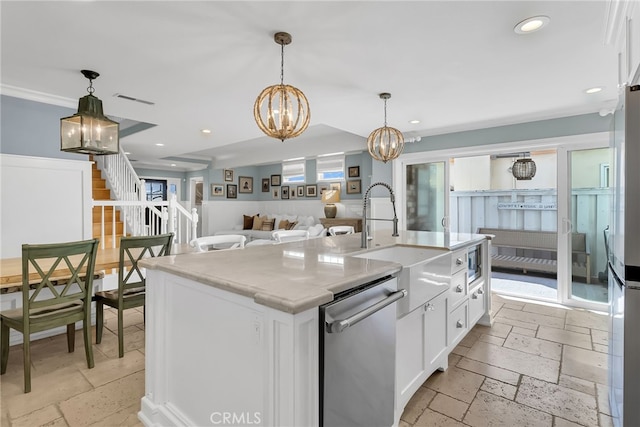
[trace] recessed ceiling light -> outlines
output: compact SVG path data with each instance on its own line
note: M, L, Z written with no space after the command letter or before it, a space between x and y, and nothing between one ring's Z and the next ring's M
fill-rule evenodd
M550 22L550 18L546 16L541 15L528 18L520 22L514 27L514 31L518 34L528 34L539 30L545 26Z
M165 145L162 143L156 143L155 145L161 147Z
M409 123L412 124L419 124L420 122L420 120L414 119L415 120L410 120Z
M125 151L124 153L125 155L129 155L132 153L128 152Z
M173 163L169 165L172 167L176 167L176 165L177 164Z
M203 129L200 131L204 134L211 134L212 131L209 129Z
M596 93L601 92L603 88L601 87L593 87L588 89L587 90L586 88L585 93L589 94L593 94Z

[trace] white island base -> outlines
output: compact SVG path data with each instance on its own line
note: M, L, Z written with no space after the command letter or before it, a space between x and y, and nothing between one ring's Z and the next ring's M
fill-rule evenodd
M259 305L250 298L235 294L157 270L148 270L147 280L154 284L146 288L146 391L139 416L146 426L260 425L265 426L318 426L318 309L314 308L294 315Z

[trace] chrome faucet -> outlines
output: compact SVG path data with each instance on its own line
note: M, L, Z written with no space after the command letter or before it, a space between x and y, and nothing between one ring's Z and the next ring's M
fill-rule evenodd
M363 200L363 209L361 241L361 248L367 248L368 233L367 224L367 220L389 221L393 221L393 232L392 236L396 237L399 236L398 231L398 220L396 212L395 197L391 186L382 182L377 182L370 185L365 192ZM390 194L390 198L393 208L393 219L367 218L367 201L369 197L369 194L372 188L379 185L387 188Z

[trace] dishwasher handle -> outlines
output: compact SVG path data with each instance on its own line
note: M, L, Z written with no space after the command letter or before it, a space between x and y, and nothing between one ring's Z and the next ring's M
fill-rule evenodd
M403 289L391 294L384 299L343 320L337 320L331 323L326 323L326 329L328 333L338 333L342 332L349 327L352 326L386 307L404 297L408 294L407 290Z

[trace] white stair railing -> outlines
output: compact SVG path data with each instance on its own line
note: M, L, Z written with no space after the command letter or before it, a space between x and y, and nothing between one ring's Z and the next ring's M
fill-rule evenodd
M122 235L156 235L170 232L174 233L174 244L186 244L197 237L196 229L199 218L195 208L190 212L178 203L174 193L169 201L128 201L94 200L92 206L101 208L100 233L100 242L103 249L107 247L107 240L110 240L110 247L117 248L117 239L119 234L117 231L115 209L119 209L122 213L123 230ZM114 213L110 221L106 220L105 207L113 207ZM105 231L110 228L110 232Z
M93 200L93 207L101 207L101 237L102 247L105 248L105 207L112 207L113 211L111 230L112 241L110 246L116 247L117 241L116 225L117 211L122 212L123 230L122 235L151 235L171 232L175 234L174 243L186 243L197 237L197 231L198 215L195 208L190 212L178 203L176 195L172 194L170 201L150 202L146 201L145 181L139 178L121 147L119 153L114 155L96 157L97 165L103 172L109 187L117 201L111 201Z

